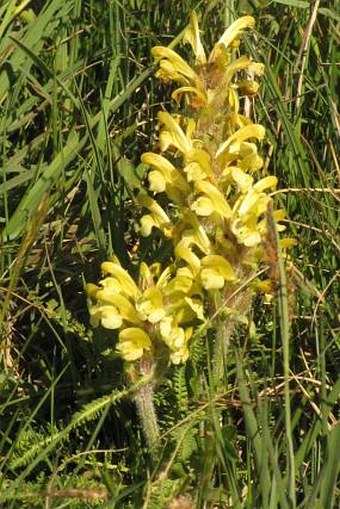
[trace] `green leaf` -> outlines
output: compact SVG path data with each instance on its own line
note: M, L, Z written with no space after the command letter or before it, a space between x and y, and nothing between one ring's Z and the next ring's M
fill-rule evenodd
M87 138L85 135L80 141L75 131L71 131L65 146L48 166L42 169L39 177L33 186L25 193L11 218L2 233L3 240L11 240L16 238L20 235L28 221L36 213L40 203L45 193L49 194L54 186L62 176L63 172L74 159L86 142Z

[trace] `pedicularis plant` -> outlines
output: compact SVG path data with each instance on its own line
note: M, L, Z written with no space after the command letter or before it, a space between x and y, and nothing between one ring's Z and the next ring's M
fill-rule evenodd
M224 32L207 58L200 37L197 19L193 13L183 41L190 44L195 56L194 66L190 65L173 50L161 46L153 47L152 54L160 64L156 75L160 80L176 82L180 86L171 95L181 113L174 114L164 111L158 112L160 153L150 152L142 154L141 161L150 168L148 175L150 193L139 194L137 204L148 212L141 217L140 233L147 238L155 228L160 231L163 239L172 244L172 261L166 268L157 262L149 266L145 262L140 263L138 282L121 266L117 257L105 262L101 266L104 277L98 285L87 284L92 325L119 331L116 350L125 362L132 382L144 375L150 376L149 382L141 388L136 399L150 445L158 441L158 430L152 403L153 374L167 365L185 363L190 355L190 339L206 321L216 327L213 364L216 375L221 374L226 347L237 323L248 323L251 301L256 291L269 291L271 285L257 278L266 256L264 245L268 224L266 213L271 202L270 192L277 186L276 176L261 177L262 159L258 152L258 143L265 137L265 129L240 112L240 105L256 95L259 87L254 78L264 73L264 66L238 54L239 41L244 30L254 26L254 19L249 16L238 19ZM284 217L283 210L275 210L272 215L276 223ZM157 200L160 195L167 206L163 208ZM277 225L279 232L284 227Z

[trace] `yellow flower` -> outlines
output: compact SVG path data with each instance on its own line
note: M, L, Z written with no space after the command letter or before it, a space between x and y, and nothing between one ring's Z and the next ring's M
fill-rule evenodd
M172 228L170 219L162 208L157 202L147 195L138 195L137 199L138 203L146 208L148 208L151 214L145 215L141 218L141 234L146 237L150 235L153 227L159 228L164 234L166 236L170 237Z
M143 329L134 327L130 327L123 330L119 333L119 341L117 346L117 350L125 361L134 361L142 357L145 351L150 351L152 344L151 340L149 336Z
M152 54L155 59L161 59L159 64L160 68L155 75L163 80L169 80L178 82L184 85L193 85L202 90L202 84L201 80L194 70L187 64L183 58L178 55L175 51L169 48L161 46L156 46L151 49Z
M248 247L253 247L261 243L261 236L264 231L265 224L257 221L259 218L267 209L270 198L267 194L263 192L269 188L275 188L277 183L277 178L271 175L260 180L256 184L249 188L247 192L238 198L233 207L233 218L231 224L231 230L236 237L238 242Z
M189 352L187 344L192 334L192 328L187 328L186 330L176 324L171 317L163 319L160 325L160 333L163 340L170 350L170 359L173 364L178 364L187 360L189 356Z
M104 328L111 329L119 329L124 321L137 324L141 322L135 308L131 303L131 299L137 298L140 292L130 275L123 269L117 261L108 261L103 263L101 267L103 272L110 275L99 282L100 286L89 284L86 287L86 291L91 300L90 313L91 323L96 327L100 323Z
M239 162L239 168L244 171L247 171L252 173L262 168L263 164L262 158L258 155L257 150L257 146L253 143L246 142L242 142L237 146L236 144L231 147L229 151L232 154L233 150L237 151L239 157L241 158Z
M184 154L189 153L193 148L191 140L185 133L173 117L167 112L159 112L158 116L160 124L164 126L161 131L159 139L162 151L166 151L170 147L174 147Z
M219 255L209 255L202 258L201 262L202 268L200 275L203 287L207 290L215 290L222 289L226 281L233 282L237 279L233 269L230 263L223 257Z
M257 71L258 74L262 74L264 67L262 64L259 64L255 67L250 59L246 56L242 56L226 66L221 81L219 89L222 91L224 89L227 91L231 83L232 79L235 75L241 71L246 71L250 72L251 68ZM236 82L233 88L237 88L240 86L240 82Z
M194 276L199 272L201 265L200 259L197 255L193 253L192 249L189 247L184 246L184 245L180 243L176 246L175 251L175 255L177 260L184 260L190 267Z
M269 176L259 181L251 188L248 191L245 195L240 197L233 207L233 212L237 212L238 215L242 217L249 213L258 217L264 212L266 211L269 200L269 196L262 192L264 190L268 188L274 189L277 184L277 178L274 176Z
M177 224L177 228L173 230L175 238L174 242L176 246L180 245L186 247L197 246L200 250L200 251L206 254L209 254L211 250L211 243L209 238L205 230L199 221L197 217L191 210L187 209L182 209L182 220Z
M118 281L123 292L128 295L135 296L139 294L138 288L136 284L132 278L125 269L123 269L119 263L119 262L115 261L107 261L102 263L101 266L102 271L105 275L105 273L110 274Z
M123 322L122 316L119 311L115 306L111 305L92 305L89 310L90 318L90 322L92 326L96 327L100 324L107 329L116 329L120 328Z
M203 46L200 37L197 16L193 10L190 17L190 22L188 27L186 28L183 39L184 42L188 42L191 46L195 55L196 59L196 64L201 65L205 64L207 60Z
M238 243L242 244L247 247L254 247L261 243L261 236L257 228L256 218L252 216L247 223L239 218L233 221L231 229L237 239Z
M180 201L180 197L189 193L190 189L186 181L178 170L164 157L158 154L150 152L147 152L142 155L141 159L142 163L155 168L153 171L149 172L148 178L150 183L150 190L156 193L158 193L166 191L170 199L177 201Z
M112 305L114 309L118 309L120 316L125 320L129 322L139 324L140 320L139 316L135 308L127 298L122 295L116 294L110 294L106 287L97 291L96 298L98 303L106 305Z
M186 302L192 310L194 314L199 320L204 321L205 321L204 310L203 300L198 298L185 297Z
M284 231L287 228L283 225L279 224L279 220L280 222L286 218L286 214L284 210L283 209L273 210L273 217L276 224L276 228L278 232ZM258 231L263 235L268 232L267 231L267 219L265 216L258 224Z
M210 216L214 212L218 214L222 217L227 219L231 217L232 211L229 205L225 199L223 195L216 186L207 181L195 181L195 188L196 192L201 193L205 196L199 198L191 204L191 209L194 211L200 216Z
M194 87L190 86L184 86L186 87L181 87L175 90L172 94L172 99L179 105L181 98L183 94L190 94L194 97L190 101L191 106L196 108L202 108L208 104L208 98L206 93Z
M221 46L225 49L229 48L230 44L235 43L235 40L239 39L243 31L247 28L253 28L255 24L254 18L250 16L245 16L240 18L234 22L228 27L215 45L209 57L209 62L214 62L219 56L221 52Z
M201 166L203 170L207 175L208 176L213 176L213 173L211 167L211 157L210 153L206 150L202 148L195 148L187 155L186 162L198 162Z
M240 147L241 143L249 139L254 138L260 140L264 139L265 133L265 129L262 125L258 124L250 124L238 130L225 141L221 143L216 152L215 157L218 159L222 159L227 152L233 149L233 146Z
M269 176L256 181L254 173L262 168L263 162L258 152L258 143L265 137L265 128L239 113L240 94L257 95L258 85L254 79L264 71L264 65L252 61L246 56L235 57L235 49L244 30L254 26L254 18L247 16L239 19L227 29L214 47L207 61L206 55L201 41L197 18L193 12L183 40L190 44L196 57L194 69L173 50L159 46L152 49L153 56L159 60L158 78L176 81L180 85L171 95L179 107L181 98L185 95L189 115L171 115L165 111L158 112L160 129L159 142L162 153L169 152L170 158L150 151L142 155L142 163L149 166L148 178L150 191L155 194L164 193L161 200L167 203L164 209L146 193L141 193L135 200L148 211L141 219L141 235L148 237L155 226L172 244L169 266L163 271L159 262L149 265L141 262L138 285L115 258L101 265L105 276L98 285L87 285L91 323L110 329L119 329L117 351L125 361L133 362L145 355L154 356L157 360L167 347L169 361L176 365L187 360L189 355L188 344L198 320L204 322L205 299L210 291L221 291L221 296L227 296L230 288L241 289L245 281L244 266L256 271L264 256L263 239L267 232L266 211L271 200L270 191L276 187L277 177ZM235 320L247 322L244 311L236 309L236 304L231 302L228 312ZM274 211L275 222L284 218L284 211ZM279 232L285 226L278 225ZM292 244L288 238L286 245Z
M183 294L187 294L190 290L193 283L193 279L192 275L175 274L177 275L171 279L166 287L163 291L165 296L169 297L176 307L178 303L178 298L183 299ZM167 305L170 306L170 302L168 299ZM179 303L182 304L182 302Z
M239 191L243 194L244 194L252 187L254 178L243 171L243 170L238 167L239 166L228 167L227 169L224 173L224 175L230 174L230 176L237 186Z
M151 323L156 323L160 321L165 316L165 312L162 293L159 288L153 287L155 288L149 288L144 291L140 299L136 303L136 309L138 313L142 320L147 320Z

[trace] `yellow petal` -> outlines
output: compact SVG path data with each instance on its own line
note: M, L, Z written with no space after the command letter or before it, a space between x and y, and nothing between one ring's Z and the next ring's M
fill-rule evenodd
M200 267L200 261L199 257L195 254L193 252L189 247L186 247L180 244L178 244L175 249L175 255L177 259L181 259L185 261L191 267L193 274L195 274L199 271Z
M179 105L180 99L183 94L192 94L194 97L194 99L190 99L190 104L195 108L201 108L207 105L208 100L206 94L202 91L197 88L190 86L184 86L175 90L171 95L173 100Z
M123 330L119 333L119 342L117 346L117 350L125 360L130 361L136 360L142 356L145 350L150 350L152 345L151 340L147 333L143 330L139 328L131 327L133 328L127 328Z
M212 169L211 166L211 157L209 153L205 150L201 148L193 148L186 156L186 162L189 163L195 163L199 164L205 174L209 177L213 178L214 174Z
M151 213L150 215L146 215L141 218L141 232L143 236L149 236L153 227L159 228L166 234L171 225L170 219L160 205L154 200L150 196L142 194L144 195L138 195L137 199L138 203L148 209Z
M161 170L164 175L169 180L173 171L176 171L176 169L171 162L164 157L156 153L150 152L146 152L142 154L141 159L142 163L151 166L153 166Z
M162 131L161 131L159 140L160 140L162 150L165 151L169 146L173 146L177 149L184 154L191 151L192 147L191 139L189 139L175 120L168 112L159 112L158 114L159 122L165 125L167 129Z
M141 159L142 163L156 168L156 173L150 172L149 175L150 187L152 191L160 192L164 191L167 183L179 189L185 193L189 193L190 189L187 183L180 173L171 162L161 155L151 152L147 152L142 155ZM157 188L163 190L161 191L156 191ZM160 172L162 176L159 175Z
M159 64L159 69L156 71L155 76L162 81L166 82L173 81L179 83L183 85L190 83L189 79L184 76L179 72L176 69L171 61L163 59Z
M139 272L139 279L138 284L139 288L143 291L146 289L154 286L154 275L158 276L157 275L157 270L159 270L158 267L153 267L148 265L144 262L141 262ZM155 265L157 264L152 264Z
M202 82L193 69L187 64L183 58L178 55L175 51L169 48L161 46L157 46L152 48L151 52L154 58L159 59L165 59L168 63L169 79L173 79L171 72L178 73L182 78L183 83L183 78L188 82L196 85ZM162 60L161 63L162 66Z
M101 286L101 287L109 289L112 294L118 294L122 292L122 286L118 279L115 277L111 276L107 276L99 282Z
M165 315L165 312L162 293L159 288L154 287L152 288L148 288L144 291L142 296L136 304L136 308L140 317L144 320L147 320L152 323L156 323L162 319Z
M159 171L155 170L150 172L149 171L148 178L150 186L150 190L155 193L161 193L165 191L166 187L166 181L163 174Z
M223 257L219 255L208 255L202 258L201 263L202 267L207 268L212 268L222 275L226 281L234 281L237 279L234 271L230 263Z
M239 90L242 95L246 95L251 97L257 95L259 90L260 86L257 82L249 80L242 80L237 83L237 86Z
M114 298L122 292L120 284L116 281L117 285L111 286L103 286L97 290L96 297L96 299L101 301L101 303L109 303L114 304ZM104 279L101 283L105 283ZM111 278L109 279L113 279L115 278Z
M150 236L152 231L153 227L159 227L159 224L154 219L151 215L144 215L141 219L141 236L146 237Z
M232 214L232 210L221 192L214 185L209 182L205 181L196 181L195 184L195 188L197 192L204 193L211 201L216 212L223 216L225 218L230 218ZM208 206L207 202L205 206Z
M180 278L183 277L189 281L191 281L192 282L195 275L192 270L188 267L187 266L185 267L180 267L176 272L176 276Z
M183 39L184 42L188 42L191 46L195 55L196 59L196 64L202 65L206 63L206 58L205 53L200 37L198 24L198 20L195 11L192 11L190 18L190 25L186 28Z
M181 347L185 344L185 336L184 329L176 325L171 317L165 317L160 323L160 330L161 336L163 340L169 348L174 350Z
M240 37L244 29L248 28L253 28L255 24L254 18L250 16L245 16L240 18L234 22L227 28L214 47L211 53L209 58L209 62L213 62L217 56L218 48L221 44L227 48L231 45L231 43Z
M192 162L188 164L187 164L183 170L186 173L188 182L196 181L204 179L208 178L207 177L207 175L200 164L196 162Z
M254 185L254 189L255 189L259 192L261 192L268 188L275 189L277 185L277 177L273 176L269 176L264 178L259 181Z
M242 142L249 139L254 138L260 140L264 139L265 133L265 129L262 125L258 124L250 124L238 130L225 141L221 144L216 152L215 157L217 158L221 156L234 142Z
M214 269L210 268L206 268L202 270L200 275L203 288L207 290L218 290L223 288L225 283L225 281L223 277L219 272Z
M238 242L242 244L247 247L254 247L260 244L261 242L261 236L257 230L252 230L248 228L243 226L240 230L237 231L236 228L232 228L233 231L237 237Z
M268 203L270 199L268 196L263 193L260 193L253 187L244 197L240 199L240 203L236 201L235 207L236 209L239 204L238 213L239 216L244 216L249 213L250 213L256 217L259 217L262 213L266 211Z
M135 305L130 302L122 295L116 295L112 300L113 304L119 309L119 311L123 318L125 320L132 323L138 324L140 323L140 319L136 310Z
M288 237L286 238L280 239L279 242L281 249L285 250L286 249L290 249L296 245L297 245L297 239Z
M187 247L191 247L192 245L196 245L203 253L208 254L211 250L211 244L209 238L206 233L203 227L198 220L197 216L190 210L183 210L183 217L184 229L181 229L180 235L181 237L178 242Z
M238 186L241 192L242 193L246 193L251 187L253 183L253 178L249 175L248 175L238 167L233 167L232 170L232 177Z
M263 164L262 158L258 155L257 150L255 143L241 142L239 147L239 156L243 157L239 162L239 166L241 170L253 173L258 170L262 168Z
M188 293L191 289L193 281L192 275L177 275L169 281L167 286L163 291L164 295L168 298L168 297L173 298L172 294L176 294L174 298L178 299L178 294Z
M215 208L213 202L207 197L199 197L198 199L194 201L191 205L191 210L192 210L199 216L210 216L215 210Z
M169 265L158 277L158 279L156 285L157 287L161 289L167 286L168 283L173 271L173 269L171 265Z
M110 261L106 261L101 264L101 268L103 272L110 274L116 278L119 282L121 284L122 290L125 294L128 294L135 297L139 294L139 290L137 286L134 281L128 273L120 264Z
M255 74L255 75L259 76L263 75L265 70L265 66L263 63L255 62L251 62L249 69L250 72Z
M93 299L96 299L96 294L99 289L101 288L96 285L91 283L87 283L85 288L86 294Z
M101 306L97 306L90 309L90 317L95 318L96 322L100 321L101 325L105 328L111 330L120 328L122 324L123 320L121 315L116 307L111 305L105 305Z
M186 362L189 357L189 351L187 347L188 346L184 346L180 349L175 351L170 354L170 359L172 363L172 364L176 365Z
M204 312L204 308L203 303L202 301L198 299L194 299L189 297L185 297L186 302L194 312L198 319L204 321L205 321Z
M235 75L241 71L246 71L250 68L252 61L246 56L242 56L235 60L226 67L224 74L221 80L222 85L221 86L222 90L225 89L225 93L228 93L228 88L232 79ZM238 83L235 85L238 86Z

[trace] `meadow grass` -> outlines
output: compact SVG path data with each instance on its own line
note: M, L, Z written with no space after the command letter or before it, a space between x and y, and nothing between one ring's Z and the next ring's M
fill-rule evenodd
M339 153L340 123L337 108L339 77L339 13L336 1L258 0L197 2L68 0L26 1L4 0L0 6L0 193L1 206L0 301L1 356L0 387L0 508L33 508L140 507L151 508L334 508L340 505L339 468L340 435L339 416L339 303L338 299ZM141 154L157 145L156 111L170 106L171 86L156 81L150 49L160 44L187 50L178 42L194 7L199 15L206 42L211 45L235 17L248 13L256 17L256 33L246 35L245 50L265 66L260 92L251 105L253 117L267 128L267 139L262 148L266 171L279 177L276 203L287 210L287 233L298 240L287 260L276 259L279 293L270 306L258 297L251 309L257 332L239 327L233 337L222 376L216 381L211 366L212 329L204 328L193 339L188 363L171 368L156 388L155 402L161 434L161 449L152 456L142 434L133 400L138 386L128 385L121 361L112 354L112 333L90 328L83 282L99 280L100 263L114 252L127 267L132 255L142 260L168 260L167 245L160 252L156 238L140 240L136 227L139 213L134 200L136 190L145 190L145 169L140 162Z

